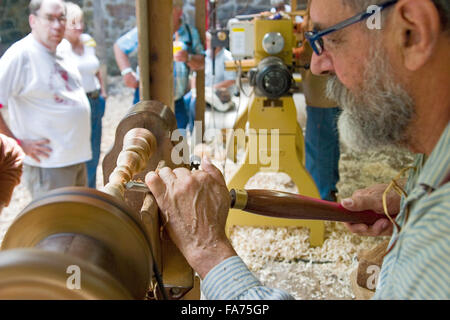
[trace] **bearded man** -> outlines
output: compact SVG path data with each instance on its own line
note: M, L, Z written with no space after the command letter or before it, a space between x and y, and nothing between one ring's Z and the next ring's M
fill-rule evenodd
M402 198L394 192L388 192L384 202L388 219L381 219L372 226L360 225L347 225L352 231L367 235L393 234L380 273L375 299L450 299L450 280L448 267L450 263L450 80L450 3L446 0L311 0L310 15L314 28L305 34L314 51L311 63L311 71L317 75L332 75L327 91L343 110L339 120L339 128L342 139L352 148L374 150L388 147L405 148L419 154ZM256 279L237 255L225 234L225 224L229 208L230 198L222 174L204 158L202 171L191 172L185 169L165 169L147 174L146 182L166 216L169 235L202 279L202 291L207 299L293 299L285 291L265 287ZM382 195L387 186L379 185L354 193L351 198L343 200L342 204L350 210L358 211L368 209L383 212Z

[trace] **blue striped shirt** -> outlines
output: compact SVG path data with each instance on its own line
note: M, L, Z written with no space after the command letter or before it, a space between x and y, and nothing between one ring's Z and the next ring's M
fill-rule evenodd
M205 277L201 284L201 289L207 300L270 300L292 300L294 298L284 291L263 286L259 280L252 274L240 257L234 256L223 261L212 269Z
M391 240L391 244L397 236L397 242L392 251L386 255L381 270L377 289L373 299L450 299L450 277L449 273L450 259L450 183L441 184L450 171L450 123L443 133L438 143L424 165L424 156L418 158L416 173L412 175L407 187L408 197L402 201L400 214L395 219L403 229L398 235L395 230ZM255 299L278 300L293 299L293 297L282 290L265 287L251 272L238 256L234 256L223 261L212 269L206 276L201 285L202 291L207 299L219 299L223 300L240 299ZM408 222L404 221L407 206L411 207Z
M396 220L402 229L400 233L394 230L390 245L397 239L396 243L393 249L384 259L374 299L450 299L450 276L449 272L450 260L450 182L441 185L450 172L450 123L442 135L438 143L427 160L422 156L417 159L416 166L418 170L417 179L410 179L407 188L408 197L402 201L401 210ZM405 220L405 212L408 205L411 211L406 222Z
M187 47L187 51L191 54L200 54L205 55L205 53L198 30L193 26L182 23L178 31L178 40L184 43ZM177 100L183 97L185 93L189 90L189 69L185 62L174 62L173 64L174 76L174 100ZM138 29L136 27L131 30L119 38L116 42L117 46L126 54L128 55L138 49Z

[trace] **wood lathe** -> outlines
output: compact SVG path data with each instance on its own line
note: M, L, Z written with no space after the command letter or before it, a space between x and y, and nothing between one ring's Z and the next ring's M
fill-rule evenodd
M0 299L146 299L182 299L194 286L194 273L174 244L166 237L161 236L158 208L152 196L124 189L125 184L132 179L142 179L148 171L155 170L161 161L167 166L175 168L171 160L172 142L169 135L176 127L175 115L168 107L157 101L143 101L132 107L117 127L115 143L103 161L104 187L102 191L86 188L75 187L56 189L30 203L15 219L5 235L0 254ZM190 299L198 299L200 292L196 292Z

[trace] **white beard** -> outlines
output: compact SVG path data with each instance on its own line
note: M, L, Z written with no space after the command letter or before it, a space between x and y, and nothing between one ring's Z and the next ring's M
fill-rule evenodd
M356 94L351 92L334 76L330 77L327 86L327 96L331 99L336 101L343 110L338 121L338 126L341 139L348 147L357 151L375 150L387 147L401 148L406 146L408 139L408 128L414 116L414 107L413 100L407 92L399 84L394 81L389 63L385 61L385 56L378 45L369 61L362 85Z

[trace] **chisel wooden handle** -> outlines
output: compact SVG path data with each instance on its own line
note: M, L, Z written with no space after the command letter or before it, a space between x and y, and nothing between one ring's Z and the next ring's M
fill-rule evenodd
M355 223L362 223L371 225L381 218L385 218L385 214L380 214L373 211L365 211L355 212L345 209L341 204L333 202L321 200L305 196L283 192L266 190L241 190L233 189L230 191L231 199L231 208L240 209L244 211L265 216L272 217L294 219L317 220L324 220Z

